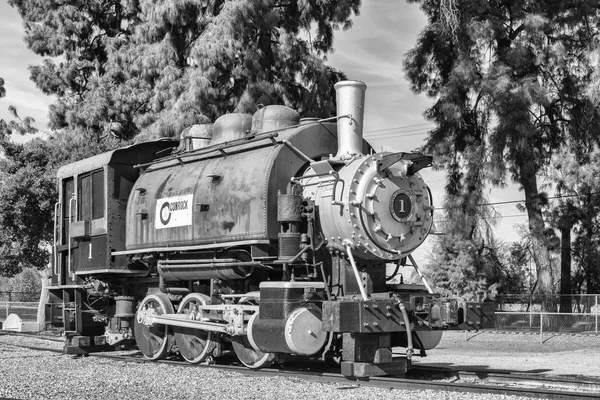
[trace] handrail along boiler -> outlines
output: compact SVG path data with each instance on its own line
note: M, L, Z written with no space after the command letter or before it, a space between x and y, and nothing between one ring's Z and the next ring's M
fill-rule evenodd
M184 131L179 142L163 140L137 144L66 165L58 171L59 200L56 205L54 254L47 322L65 330L65 352L75 354L137 346L147 359L158 360L176 352L189 362L198 363L233 352L246 367L259 368L273 363L311 358L340 363L343 374L354 377L405 373L414 348L424 351L436 346L444 329L487 327L492 321L493 311L484 304L439 299L427 285L393 284L386 279L386 268L413 259L410 255L426 238L433 224L432 195L418 171L431 165L431 157L416 153L375 152L362 137L365 84L357 81L337 82L337 116L329 119L301 118L297 112L285 106L265 106L252 115L227 113L212 124L195 126ZM405 357L392 359L392 347L406 347Z

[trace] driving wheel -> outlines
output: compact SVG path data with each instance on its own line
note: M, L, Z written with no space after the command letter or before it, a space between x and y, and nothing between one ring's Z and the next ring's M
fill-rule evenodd
M173 327L175 341L182 357L190 363L195 364L203 362L206 358L212 354L216 344L213 340L214 335L213 332L198 329L178 327ZM199 307L210 303L209 297L203 294L197 293L191 293L184 298L180 304L178 309L177 314L186 314L188 320L198 320L202 313Z
M172 339L169 330L169 326L161 324L156 324L149 326L142 323L142 312L148 313L156 315L170 314L174 314L174 309L168 297L162 293L155 293L145 297L139 306L134 324L134 332L137 345L139 349L148 360L158 360L166 357L168 353Z

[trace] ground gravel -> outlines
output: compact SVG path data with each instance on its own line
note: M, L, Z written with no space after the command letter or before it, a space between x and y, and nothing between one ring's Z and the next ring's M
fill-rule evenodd
M343 385L308 382L301 379L285 377L250 377L240 373L206 368L188 368L162 364L128 363L92 357L74 358L56 353L35 351L16 347L15 344L62 348L62 343L43 341L28 337L0 336L0 397L18 399L104 399L110 398L145 399L268 399L284 400L313 399L323 400L332 399L356 400L373 399L383 400L390 399L485 399L489 400L504 399L524 399L525 397L430 391L412 391L371 388L357 385L352 382ZM463 343L464 336L456 335L454 345L460 342L459 354L467 355L470 344ZM447 338L441 343L442 351L452 349L452 338ZM482 351L475 345L472 355Z

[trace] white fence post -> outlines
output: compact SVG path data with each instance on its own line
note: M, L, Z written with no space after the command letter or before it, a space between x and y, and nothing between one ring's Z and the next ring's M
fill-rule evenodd
M600 311L599 309L598 311L598 295L596 295L596 326L596 336L598 333L598 314Z
M543 313L544 312L540 311L540 343L543 344Z

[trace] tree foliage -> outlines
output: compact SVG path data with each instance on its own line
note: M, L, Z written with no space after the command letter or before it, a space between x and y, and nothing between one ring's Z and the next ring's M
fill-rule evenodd
M318 116L329 116L335 110L333 84L344 76L324 63L326 53L332 51L333 29L351 27L351 16L359 12L360 0L324 1L182 0L178 1L126 0L59 1L55 0L8 0L18 10L25 22L27 46L35 53L47 57L43 64L31 67L31 77L41 91L59 98L50 108L51 128L66 128L99 140L109 134L128 139L142 132L141 140L152 137L173 136L192 124L209 122L226 112L253 112L258 104L284 103L303 112Z
M11 278L0 276L0 300L6 301L29 302L39 301L42 286L42 276L40 275L40 271L32 268L24 268L21 272Z
M5 159L1 161L0 176L3 184L0 190L0 201L3 205L3 209L0 215L0 224L3 228L0 243L0 271L5 275L12 275L20 271L24 266L41 268L46 266L48 257L48 250L43 246L51 243L50 238L53 204L51 195L55 192L55 184L54 180L45 179L44 169L48 162L45 142L38 139L33 143L27 146L6 143L4 147Z
M459 197L461 204L481 198L477 190L470 196L468 186L481 187L488 183L501 186L511 179L520 184L525 197L525 208L528 214L533 256L537 267L540 292L554 293L554 278L551 265L542 211L547 204L547 197L540 189L539 176L545 172L553 153L563 146L578 142L582 137L592 141L598 140L599 110L590 103L588 88L594 77L592 58L599 39L600 7L596 1L488 1L408 0L420 4L429 21L405 61L405 71L414 91L436 97L436 102L426 113L427 118L438 124L427 141L427 148L436 155L440 166L448 169L448 194Z
M32 124L36 121L30 117L21 118L18 113L17 108L11 105L8 110L15 120L5 121L4 119L0 119L0 142L8 139L11 134L16 133L23 135L28 133L33 134L37 132L37 129ZM6 90L4 87L4 79L0 77L0 99L6 97Z
M489 215L485 217L472 217L470 223L468 218L464 219L465 225L456 224L452 217L439 224L438 229L447 233L433 238L433 249L425 267L427 275L435 287L437 292L448 297L458 297L468 300L475 300L482 297L493 298L499 294L514 293L521 293L526 291L526 270L529 259L526 243L517 242L509 244L502 243L495 239L492 233L493 226L488 225L486 221L491 219ZM492 210L485 210L488 214Z

